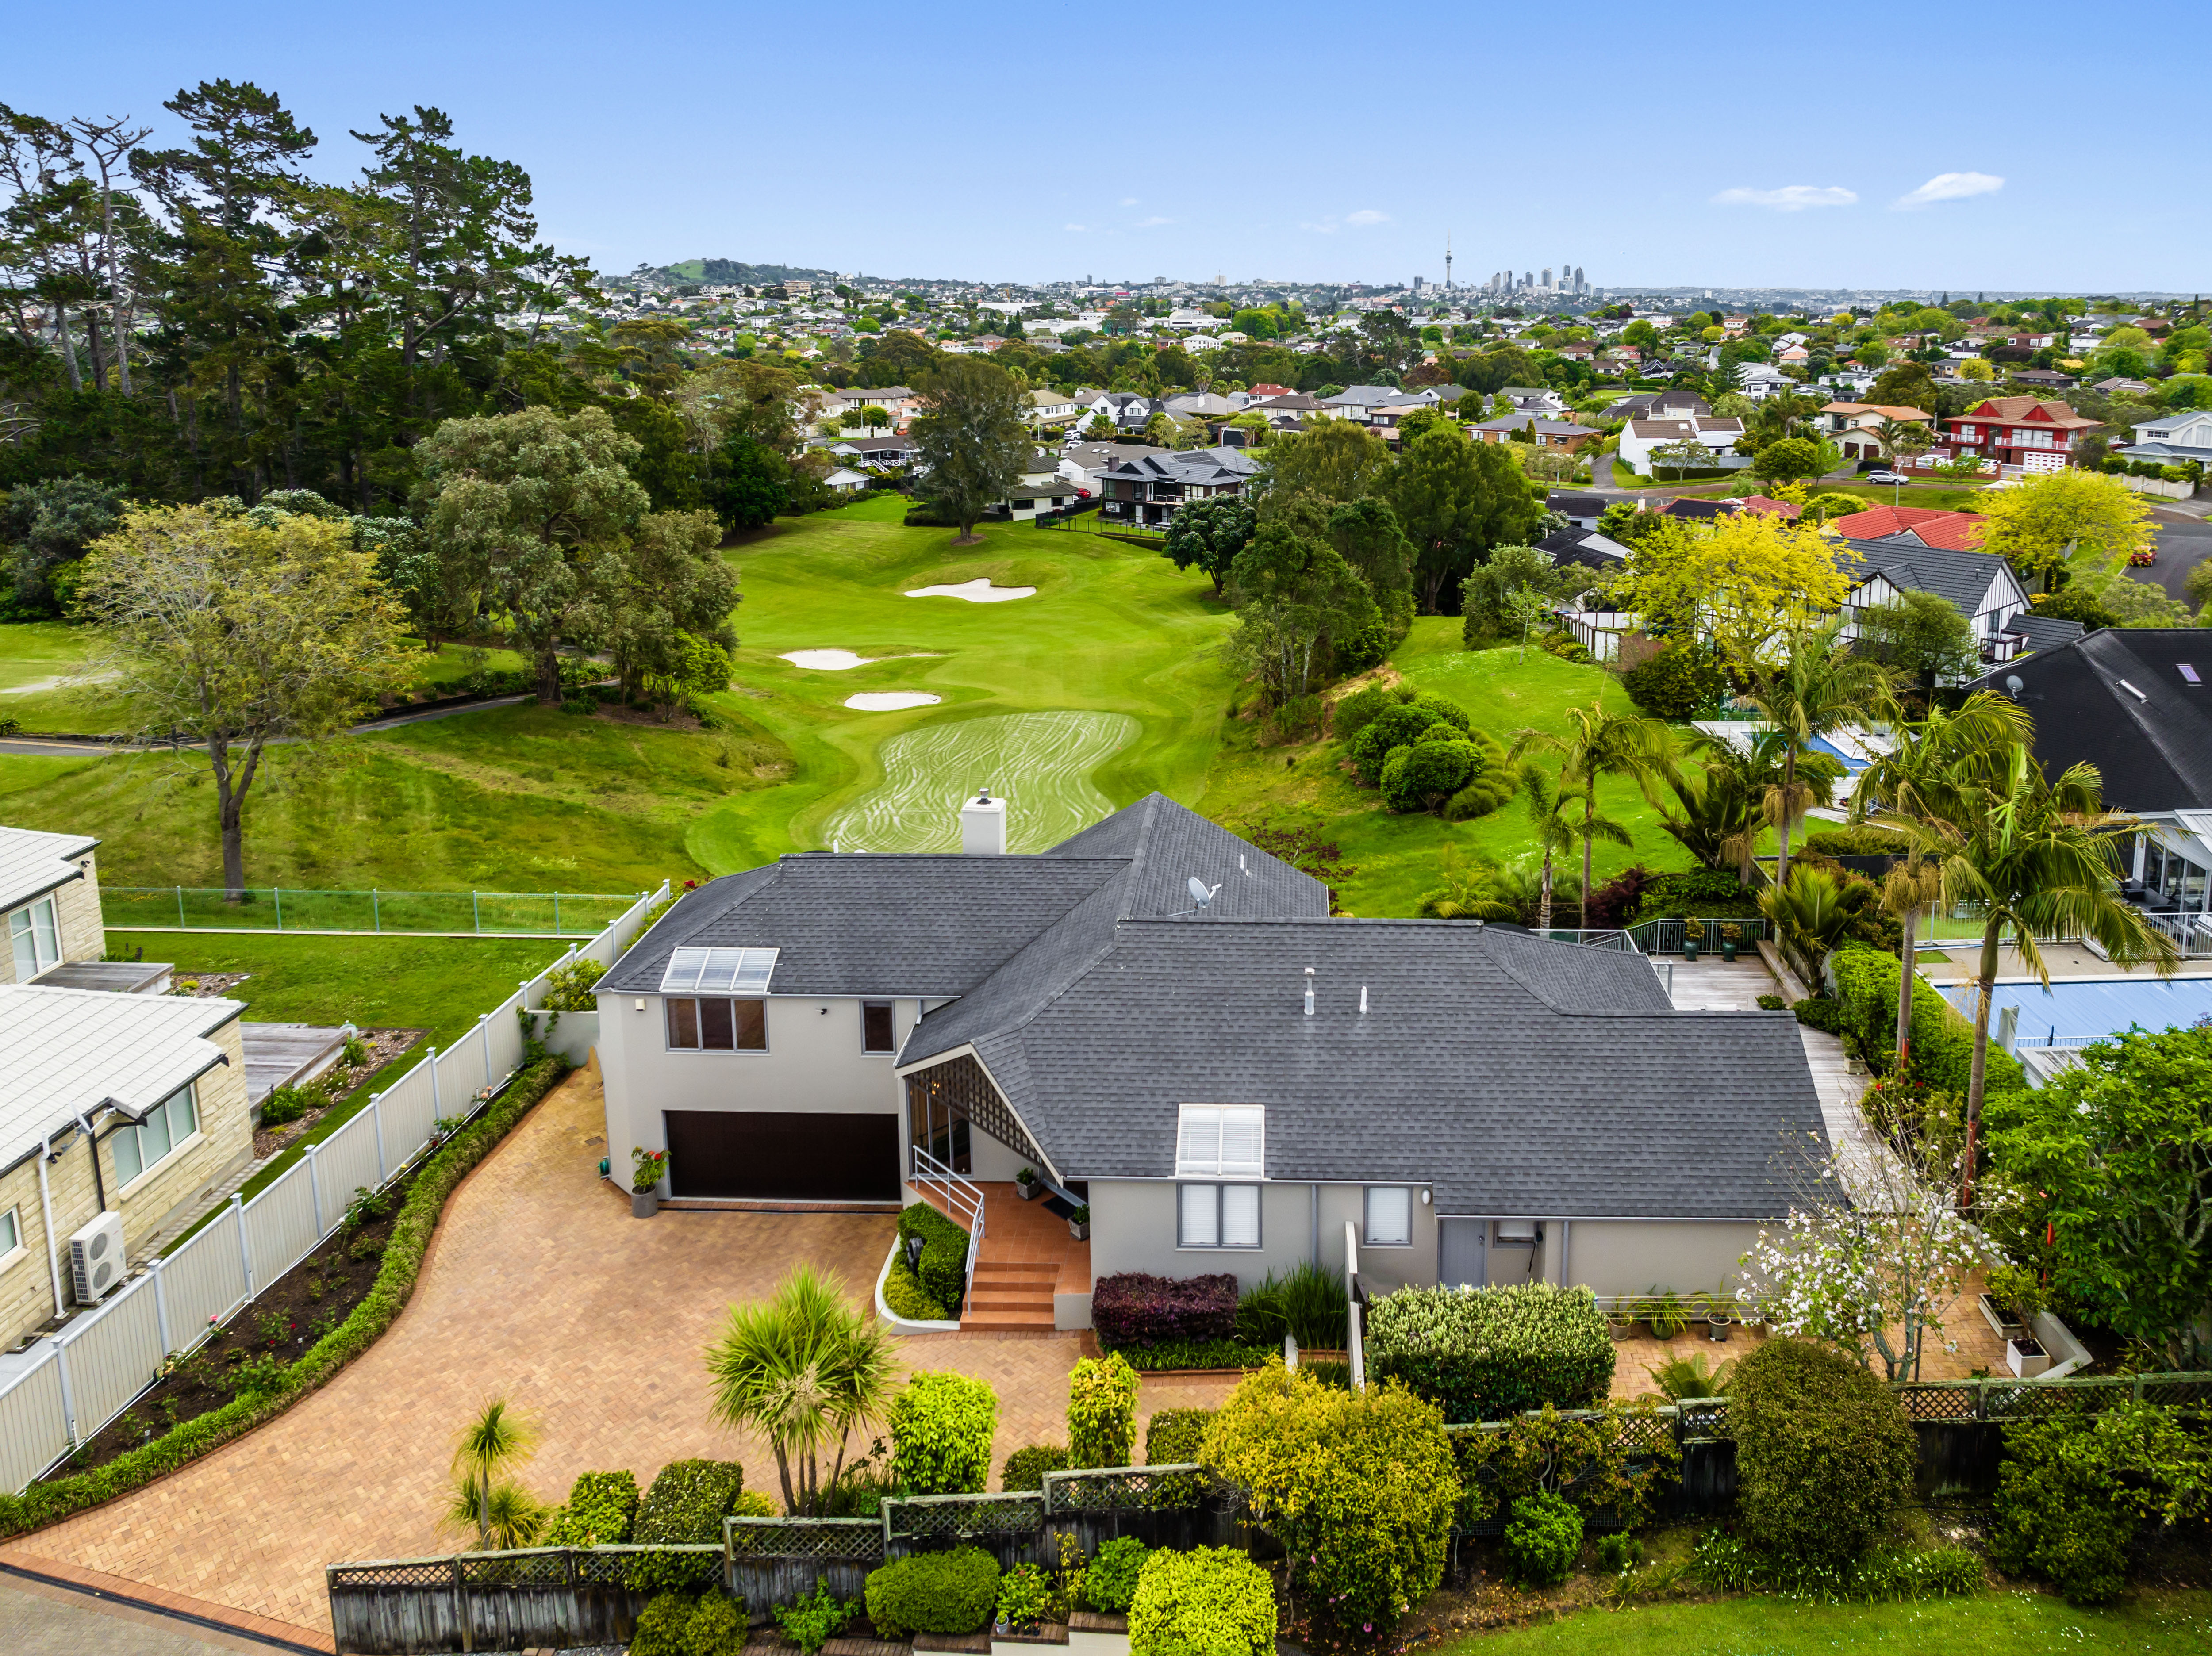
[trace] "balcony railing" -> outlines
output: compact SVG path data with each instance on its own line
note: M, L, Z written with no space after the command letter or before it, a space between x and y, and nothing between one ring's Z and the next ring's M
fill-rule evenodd
M964 1268L963 1305L972 1293L973 1278L986 1231L986 1203L981 1188L918 1144L912 1146L913 1168L910 1182L926 1195L934 1193L941 1198L938 1204L949 1217L968 1228L969 1238Z

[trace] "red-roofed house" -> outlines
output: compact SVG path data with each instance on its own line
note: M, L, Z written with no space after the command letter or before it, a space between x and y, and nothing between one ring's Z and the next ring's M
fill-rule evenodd
M2070 464L2070 454L2081 439L2099 427L2099 422L2076 415L2069 404L2029 395L1988 398L1949 422L1950 435L1959 455L1981 454L1996 458L2002 465L2021 467L2032 471L2059 470Z
M1907 535L1925 546L1951 550L1968 550L1978 548L1987 521L1980 513L1888 506L1878 506L1832 519L1828 526L1845 538L1857 542Z
M1792 520L1801 517L1803 507L1761 495L1753 495L1742 499L1739 503L1741 511L1759 515L1772 515Z

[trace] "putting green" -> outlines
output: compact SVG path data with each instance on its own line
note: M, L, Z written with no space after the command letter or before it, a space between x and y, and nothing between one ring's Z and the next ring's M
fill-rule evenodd
M1008 802L1008 849L1029 852L1048 848L1109 814L1115 805L1091 780L1096 769L1136 739L1142 727L1131 715L1093 712L1057 711L992 716L927 725L887 739L878 753L885 779L879 786L830 818L825 835L841 849L884 852L957 851L959 847L958 811L961 803L983 787Z

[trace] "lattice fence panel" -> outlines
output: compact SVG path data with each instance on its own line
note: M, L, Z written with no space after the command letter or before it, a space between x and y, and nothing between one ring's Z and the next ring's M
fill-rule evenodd
M1907 1417L1917 1421L1957 1421L1978 1419L1981 1410L1978 1385L1934 1384L1908 1384L1896 1388L1896 1395Z
M366 1564L344 1564L330 1567L329 1579L331 1585L362 1587L417 1587L453 1585L453 1562L450 1559L431 1559Z
M1686 1399L1675 1406L1680 1434L1684 1438L1726 1438L1729 1434L1729 1406L1727 1399Z
M468 1586L531 1586L566 1585L570 1578L568 1554L565 1548L459 1556L457 1562L462 1582Z
M884 1556L884 1531L880 1521L863 1519L735 1518L726 1520L731 1554L738 1557L773 1557L877 1562Z
M2172 1407L2200 1407L2212 1402L2212 1374L2181 1374L2142 1379L2140 1392L2142 1401Z
M1217 1487L1208 1470L1199 1463L1175 1463L1155 1466L1048 1472L1044 1479L1044 1504L1047 1513L1137 1511L1196 1505Z
M1045 1509L1042 1494L925 1496L884 1502L885 1532L891 1540L953 1538L993 1535L1016 1536L1038 1533L1044 1528Z

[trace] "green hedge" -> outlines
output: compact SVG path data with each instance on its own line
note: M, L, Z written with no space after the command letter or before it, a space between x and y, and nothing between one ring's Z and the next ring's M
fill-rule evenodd
M910 1321L952 1320L951 1313L934 1301L902 1256L892 1261L884 1280L883 1290L884 1303L894 1315Z
M520 1072L477 1119L459 1131L434 1154L415 1180L395 1222L375 1283L347 1319L286 1369L276 1390L234 1398L222 1407L182 1422L157 1440L88 1472L33 1485L20 1495L0 1495L0 1537L28 1532L141 1488L273 1419L368 1350L404 1309L414 1289L439 1215L454 1188L568 1071L565 1061L550 1056Z
M998 1416L997 1398L988 1383L954 1373L917 1372L892 1398L887 1415L894 1447L891 1466L894 1482L911 1495L981 1494L988 1488L992 1444Z
M1591 1289L1535 1283L1475 1289L1408 1288L1376 1301L1370 1306L1366 1341L1368 1371L1376 1380L1396 1379L1441 1406L1451 1424L1504 1417L1550 1404L1560 1408L1596 1407L1609 1393L1616 1351Z
M1128 1612L1131 1656L1273 1656L1279 1613L1269 1574L1242 1551L1227 1547L1195 1549L1186 1552L1157 1550L1144 1560Z
M723 1541L723 1519L732 1512L744 1487L740 1464L693 1459L670 1463L658 1474L638 1506L632 1532L636 1544L669 1546L719 1544ZM628 1568L629 1586L638 1591L681 1590L700 1585L700 1568L694 1555L668 1553L635 1556Z
M640 1502L640 1493L633 1473L624 1471L581 1473L573 1484L568 1501L555 1515L538 1544L545 1546L585 1547L629 1544Z
M903 1209L899 1220L898 1241L902 1250L909 1237L920 1235L924 1245L917 1274L923 1289L948 1317L957 1314L964 1297L969 1233L928 1202L918 1201Z
M1000 1485L1006 1491L1042 1491L1046 1472L1066 1469L1069 1452L1064 1447L1055 1445L1024 1447L1012 1453L1005 1461Z
M1838 1032L1856 1043L1863 1059L1878 1073L1887 1073L1894 1065L1896 1020L1901 962L1893 955L1867 947L1848 945L1830 956L1841 1011ZM1911 1036L1913 1069L1917 1077L1933 1089L1964 1095L1969 1085L1973 1042L1972 1021L1954 1010L1937 990L1916 976L1913 990ZM2028 1084L2020 1062L1991 1040L1986 1056L1985 1095L2024 1091Z
M1218 1411L1206 1409L1176 1409L1158 1410L1148 1421L1146 1435L1146 1460L1148 1465L1193 1464L1200 1461L1206 1435Z
M991 1554L969 1544L946 1551L915 1555L884 1564L866 1577L865 1595L867 1616L879 1635L897 1640L918 1633L966 1635L987 1626L997 1604L1000 1571Z
M1834 1350L1792 1338L1775 1338L1765 1342L1738 1364L1730 1387L1729 1423L1736 1443L1738 1532L1763 1556L1803 1564L1842 1567L1857 1559L1887 1532L1896 1510L1911 1498L1918 1446L1899 1398L1860 1363Z

